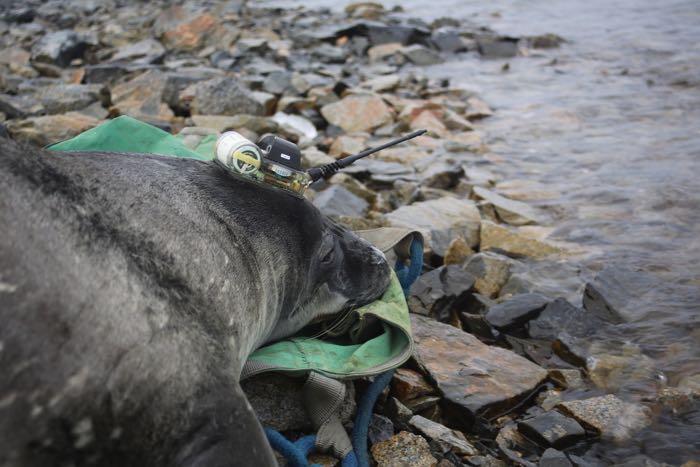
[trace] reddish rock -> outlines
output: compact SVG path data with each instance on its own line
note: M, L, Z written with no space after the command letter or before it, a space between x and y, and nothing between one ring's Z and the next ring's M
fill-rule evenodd
M193 16L181 7L176 6L170 8L164 12L159 19L163 29L168 28L161 34L161 40L167 48L191 51L199 48L205 45L207 39L215 33L218 24L216 18L210 14L205 13Z
M393 121L393 113L390 107L379 96L372 94L359 94L355 95L350 95L337 102L325 105L321 108L321 112L324 118L330 123L340 127L347 132L357 132L370 131L378 127Z
M448 406L444 412L457 424L464 426L470 426L476 416L493 416L513 406L529 395L547 376L546 370L508 350L483 344L475 337L456 328L419 315L410 315L416 344L415 357L419 364L426 369L444 396L444 403Z
M12 137L17 140L30 142L40 146L44 146L71 138L87 130L100 124L102 122L95 118L75 112L67 112L69 113L58 115L53 115L30 118L23 120L13 120L6 123L9 132Z
M402 402L421 396L434 393L433 387L428 384L424 377L418 372L405 368L398 368L394 375L391 384L392 393Z

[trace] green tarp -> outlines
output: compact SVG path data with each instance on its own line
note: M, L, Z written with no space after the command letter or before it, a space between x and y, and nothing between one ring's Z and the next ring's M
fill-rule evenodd
M410 357L412 346L408 309L398 279L393 275L391 284L381 299L354 311L356 319L349 328L349 335L342 339L343 344L317 338L295 337L272 344L259 349L251 355L244 371L243 377L270 371L280 371L293 374L301 374L311 371L316 371L334 378L350 378L377 374L400 365ZM49 149L59 151L90 151L152 154L201 160L213 160L216 135L205 136L196 148L187 148L181 139L155 127L123 115L68 140L52 145ZM371 336L363 340L360 336Z

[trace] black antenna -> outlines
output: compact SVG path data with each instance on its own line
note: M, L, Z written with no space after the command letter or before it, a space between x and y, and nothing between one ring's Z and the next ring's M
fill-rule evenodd
M348 156L329 164L319 167L310 168L307 172L310 176L313 182L323 178L329 177L337 172L341 169L346 167L358 160L379 151L427 133L427 129L422 129L409 134L374 148L369 148L357 154Z

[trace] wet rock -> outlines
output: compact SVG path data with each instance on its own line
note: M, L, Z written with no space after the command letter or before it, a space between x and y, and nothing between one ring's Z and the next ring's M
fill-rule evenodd
M359 135L339 135L333 142L329 150L329 155L339 158L342 157L360 152L367 147L367 138Z
M518 52L518 39L516 38L491 36L487 35L477 36L476 40L479 53L486 58L508 58L516 56Z
M338 126L347 132L357 132L370 131L378 127L391 122L393 119L393 114L390 107L377 95L359 95L350 95L337 102L325 105L321 109L321 113L326 120L330 123Z
M352 17L370 19L378 19L384 12L384 8L381 4L373 2L362 2L355 2L348 4L345 8L345 12Z
M303 398L304 379L289 377L277 374L273 375L268 374L253 377L243 381L241 385L260 422L264 425L279 431L311 429L310 420L304 407ZM346 383L346 396L340 408L340 416L343 423L349 422L354 414L355 410L355 395L354 386L350 383Z
M518 226L538 223L539 215L532 207L524 203L506 198L498 194L479 186L475 186L472 191L477 197L486 201L494 206L500 219L509 224Z
M474 254L474 250L469 245L462 237L457 237L450 242L445 252L444 260L443 261L444 265L459 264L463 264L468 258Z
M562 298L557 298L546 306L537 318L528 322L528 332L531 337L536 339L553 340L557 338L562 332L566 332L571 335L577 337L586 337L595 333L604 323L593 315L580 308L574 306L566 300Z
M523 256L533 258L541 258L561 253L561 249L555 246L528 236L522 233L494 223L489 221L483 221L481 231L481 250L499 250L509 255L518 257Z
M441 137L447 137L449 132L447 128L440 118L433 112L429 110L423 110L412 118L409 126L413 130L426 129L433 135Z
M409 307L412 312L430 316L442 321L448 321L452 310L464 305L474 284L474 278L457 265L442 266L420 276L411 287L411 294L408 299Z
M36 13L34 9L28 6L23 6L19 7L15 7L4 11L3 16L2 15L3 20L9 23L29 23L33 21Z
M165 49L161 43L151 38L148 38L141 41L129 44L119 48L116 52L110 59L111 62L129 62L132 64L153 64L161 62L165 54Z
M335 32L336 37L346 36L350 37L361 36L367 37L371 45L385 44L390 43L399 43L406 45L425 41L431 33L427 30L405 25L388 25L378 22L362 21L353 24L348 27L340 29Z
M464 265L464 269L476 278L475 285L475 290L485 296L491 298L497 296L501 288L508 280L510 273L510 265L512 260L504 256L490 252L484 252L473 255L469 258L468 262Z
M433 50L418 44L415 44L410 46L405 47L400 50L401 54L407 58L412 64L419 66L426 66L441 63L443 60L439 53Z
M423 437L404 431L403 431L387 440L376 444L371 448L372 456L377 464L377 467L404 467L409 465L412 467L436 467L437 461L432 455L428 443Z
M465 112L465 117L470 120L474 120L483 118L491 116L493 113L492 109L482 100L477 97L472 96L467 99L467 108Z
M475 337L451 326L412 313L411 318L416 346L415 359L430 375L444 396L445 416L451 419L454 425L469 428L473 423L476 416L490 416L507 409L529 395L547 376L546 371L540 367L508 350L483 344Z
M399 180L416 181L415 171L413 169L397 163L392 163L368 158L362 159L347 168L343 169L344 172L350 174L356 174L368 177L375 181L382 183L388 183L392 184Z
M86 115L74 112L69 112L65 114L44 116L30 118L23 120L14 120L6 122L8 131L13 138L17 140L29 142L42 147L54 143L71 138L82 132L94 127L101 123L101 121Z
M649 278L637 272L609 266L601 271L592 282L586 284L583 297L583 305L585 309L613 323L621 323L634 318L638 314L644 299L643 295L656 286L655 282Z
M539 467L574 467L570 460L568 458L565 453L552 448L548 448L543 454L541 458L540 457Z
M500 330L505 330L519 327L539 315L539 314L551 300L540 294L518 294L509 299L490 308L485 318L493 326Z
M369 206L365 200L357 196L342 186L338 185L333 185L328 188L317 195L312 203L325 215L330 216L339 216L362 217L365 213Z
M441 52L453 53L463 51L467 49L466 44L456 29L448 27L442 27L433 31L431 35L431 41Z
M479 244L479 235L481 220L480 214L474 203L468 200L457 199L450 197L444 197L439 199L415 203L411 205L403 206L385 216L391 226L411 228L421 231L426 241L426 245L435 253L443 257L449 243L455 238L462 237L472 248Z
M253 92L246 88L236 80L229 77L220 77L196 83L183 90L180 94L180 99L188 103L191 114L214 115L235 115L239 114L260 115L265 115L265 108Z
M659 373L653 360L642 352L640 347L632 343L616 344L595 341L587 348L586 357L586 368L589 378L596 386L609 392L616 392L625 387L638 387L645 385L651 389L656 387Z
M63 30L45 34L32 48L32 61L51 63L63 67L67 67L73 59L82 58L89 46L95 43L93 39L85 35L69 30Z
M556 411L549 411L532 418L526 419L518 423L518 429L524 435L542 445L561 449L570 446L585 436L585 430L574 420Z
M565 389L574 389L582 387L584 383L580 370L576 369L551 369L549 372L549 378L555 382L561 387Z
M404 401L425 395L433 394L434 390L421 374L415 371L405 368L398 368L395 372L391 382L391 393L397 397L399 401Z
M166 122L174 118L174 113L162 99L166 87L167 77L161 72L152 69L126 82L113 87L111 91L112 105L112 111L121 115L128 115L135 118L152 122L157 121Z
M454 187L464 174L462 167L453 161L439 159L438 157L422 161L417 164L420 168L419 176L421 180L421 185L433 188L447 190Z
M383 415L373 414L372 415L368 431L368 438L371 445L388 440L394 435L394 426L391 420Z
M22 118L34 115L38 115L44 112L44 108L40 101L34 96L25 94L19 95L0 94L0 112L6 115L6 117L11 119L18 118Z
M524 467L535 467L535 464L525 459L522 452L524 447L527 443L527 440L518 432L514 423L508 423L501 428L496 437L496 443L502 455L514 465L518 465Z
M35 95L41 102L46 112L50 114L63 113L84 108L97 101L102 101L105 105L108 101L109 97L102 85L61 84L59 84L39 88Z
M557 408L576 419L585 427L593 429L605 438L611 438L616 441L623 441L628 439L637 431L649 425L651 421L649 410L643 406L625 402L614 395L609 395L580 400L564 402L560 403Z
M433 444L438 446L443 455L448 452L452 452L460 456L469 456L476 455L478 452L471 443L468 442L465 436L461 432L450 429L440 424L419 415L410 418L409 424L416 430L426 437Z

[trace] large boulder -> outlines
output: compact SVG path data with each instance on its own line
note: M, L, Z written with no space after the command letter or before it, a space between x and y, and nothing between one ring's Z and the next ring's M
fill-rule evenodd
M411 319L416 346L415 359L437 384L438 388L444 396L445 415L454 425L470 428L477 416L489 417L511 408L526 397L546 379L548 371L508 350L484 344L475 337L452 326L438 322L422 316L412 314Z

